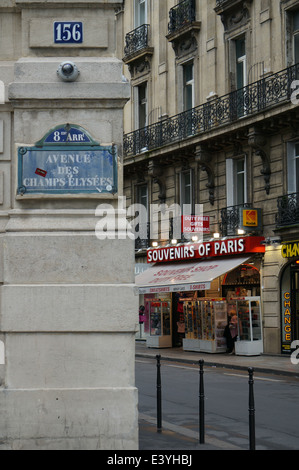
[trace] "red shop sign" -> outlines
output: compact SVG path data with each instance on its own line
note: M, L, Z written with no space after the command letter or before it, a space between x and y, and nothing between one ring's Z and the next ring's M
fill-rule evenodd
M210 233L210 217L208 216L195 216L189 215L191 216L182 215L182 232L185 233Z
M260 253L265 253L265 246L261 244L265 237L251 236L247 237L239 237L221 240L220 239L199 243L187 244L179 246L155 248L148 249L147 254L147 263L184 261L211 257L215 257L233 255L238 255Z

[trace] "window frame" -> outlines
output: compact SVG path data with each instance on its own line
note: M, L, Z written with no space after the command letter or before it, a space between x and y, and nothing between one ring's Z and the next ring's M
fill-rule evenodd
M248 191L247 182L248 178L247 165L247 155L242 155L235 158L231 158L226 160L226 183L227 207L237 206L241 206L248 203ZM243 179L243 202L238 201L238 182L237 164L239 160L244 160Z
M135 85L134 88L133 95L134 93L134 126L135 130L143 129L144 128L148 126L148 81L144 81L140 83ZM144 121L144 125L140 125L141 123L141 106L144 106L144 113L145 117ZM145 98L143 98L143 103L140 102L140 92L141 88L145 88Z
M193 215L194 211L195 204L194 203L194 170L190 168L191 169L183 170L180 173L180 199L181 213L184 215ZM189 186L189 195L190 203L186 202L185 197L186 187L187 189L188 185L184 184L183 178L187 175L189 175L190 181ZM186 205L190 204L191 214L189 210L188 213L184 213L184 204Z
M147 24L147 0L135 0L134 3L134 28L139 28L137 27L144 25L142 24ZM143 12L144 18L142 18L142 10L143 8Z
M299 140L294 142L288 142L287 145L287 190L288 194L297 193L299 192L299 167L298 170L298 175L296 169L296 168L299 163ZM296 151L296 146L298 146L298 151ZM297 180L298 182L298 188L297 185Z

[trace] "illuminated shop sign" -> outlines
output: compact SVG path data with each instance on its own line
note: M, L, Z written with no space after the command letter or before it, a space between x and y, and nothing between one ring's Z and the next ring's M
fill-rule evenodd
M299 241L297 241L293 242L287 243L282 246L281 253L284 258L288 258L297 257L299 256Z
M206 242L182 245L180 246L168 247L152 248L147 251L147 263L183 261L211 257L215 257L231 255L237 255L253 253L265 253L265 246L261 245L261 243L264 239L264 237L239 237L222 240L214 240Z
M286 353L291 351L292 332L291 313L291 295L289 291L283 291L282 294L282 353Z
M248 209L240 208L240 227L238 228L244 229L246 233L254 231L256 232L262 230L262 210L260 209L254 209L250 208Z
M258 225L258 211L256 210L251 209L249 210L243 210L243 225L247 227L257 227Z
M183 215L182 218L182 232L185 233L210 233L210 217L208 216L201 216Z

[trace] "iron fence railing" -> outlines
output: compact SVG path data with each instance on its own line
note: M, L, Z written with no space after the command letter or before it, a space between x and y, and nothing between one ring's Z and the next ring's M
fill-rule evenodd
M170 9L169 14L169 19L168 30L169 34L175 33L185 26L195 21L195 0L184 0L177 5Z
M232 6L236 3L234 0L216 0L216 8L222 7L223 6L227 7ZM239 0L239 2L240 4L242 0Z
M149 25L145 24L140 26L132 31L126 34L125 39L125 46L124 51L125 57L129 56L147 47L149 39Z
M278 198L277 203L278 211L276 215L276 226L279 227L288 226L292 225L299 224L299 193L291 193L293 194L284 195Z
M124 135L124 152L125 156L140 154L144 151L151 150L204 133L222 126L235 122L240 119L265 111L279 104L287 103L291 98L293 90L291 86L293 81L299 77L299 64L297 64L257 81L242 88L174 116L158 122Z
M253 206L248 203L243 203L245 204L226 207L221 210L221 220L220 227L222 236L232 236L237 234L237 231L240 226L240 208L249 208Z
M149 247L151 242L150 231L150 224L151 223L147 222L142 224L139 223L136 227L136 231L135 246L135 250L145 249Z

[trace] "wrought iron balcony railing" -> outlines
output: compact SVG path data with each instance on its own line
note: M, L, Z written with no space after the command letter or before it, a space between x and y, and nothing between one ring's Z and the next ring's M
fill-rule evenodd
M284 195L278 198L277 203L278 208L278 212L276 216L276 227L282 227L289 226L299 224L299 193L291 193L293 194Z
M233 3L229 0L216 0L216 7L221 6L223 6L221 5L228 3L226 4Z
M152 222L152 225L150 222L142 224L138 223L136 227L135 250L142 250L146 249L151 246L151 241L158 241L158 244L161 240L161 235L163 235L163 241L167 240L169 241L175 238L179 243L190 241L189 239L185 237L181 230L181 217L172 218L172 217L168 219L168 224L166 219L163 226L161 225L161 221L156 223Z
M232 236L237 234L238 229L240 226L240 208L250 208L253 206L248 203L243 203L245 204L227 207L221 210L221 222L220 227L222 236Z
M195 21L195 0L184 0L177 5L170 9L169 14L169 18L170 20L168 26L168 33L171 34L176 32L185 26Z
M150 235L150 223L148 222L149 223L139 224L136 226L136 230L138 235L135 240L135 250L140 250L147 249L150 245L151 240Z
M291 87L292 82L299 77L299 63L276 73L268 76L245 87L181 113L162 121L158 122L124 135L124 156L135 155L147 150L151 150L204 133L222 126L235 122L240 119L265 111L277 105L289 102L293 91Z
M229 8L235 6L237 4L242 4L243 2L243 0L216 0L216 11L219 8L225 8L225 7Z
M125 58L140 51L144 49L148 46L149 38L149 24L145 24L140 26L132 31L126 34L125 39L125 46L124 50Z

